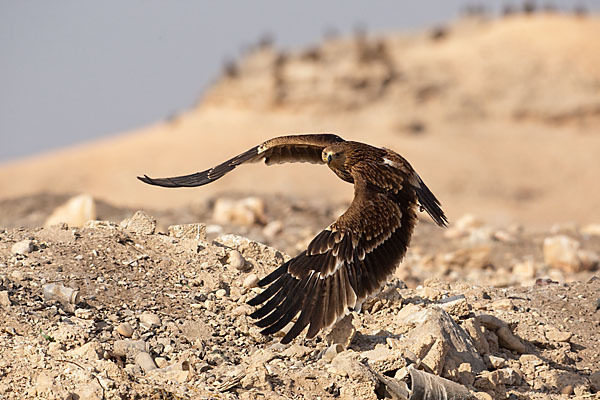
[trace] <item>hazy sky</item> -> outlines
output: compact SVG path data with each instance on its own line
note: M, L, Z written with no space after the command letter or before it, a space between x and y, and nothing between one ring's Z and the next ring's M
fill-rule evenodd
M195 103L207 86L217 78L224 61L238 57L244 48L255 43L266 34L270 34L278 47L297 47L317 42L330 29L346 35L359 25L371 32L414 29L447 21L457 16L464 4L474 3L465 0L377 1L329 1L307 0L294 2L277 0L230 1L86 0L0 0L0 162L138 127L164 118ZM537 1L540 5L552 3L567 11L581 4L589 10L600 10L600 0L574 1ZM496 12L505 4L520 5L520 1L488 1L483 2Z

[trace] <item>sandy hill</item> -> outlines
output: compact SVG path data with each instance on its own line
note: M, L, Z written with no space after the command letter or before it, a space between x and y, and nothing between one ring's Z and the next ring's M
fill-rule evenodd
M303 132L335 132L343 137L392 148L407 157L442 201L451 219L470 211L495 222L506 223L515 221L537 226L570 221L581 223L600 221L598 181L600 174L600 40L600 18L594 16L580 17L550 14L531 16L516 16L492 21L464 20L442 29L410 34L363 35L328 40L314 47L285 53L269 47L257 48L234 65L227 66L222 77L195 108L160 124L77 147L0 166L0 185L3 198L23 196L42 191L58 193L86 192L115 204L153 208L179 206L223 192L282 193L328 201L350 200L352 189L323 168L305 164L274 167L248 166L205 188L192 190L167 190L144 185L136 180L135 175L168 176L203 170L272 136Z

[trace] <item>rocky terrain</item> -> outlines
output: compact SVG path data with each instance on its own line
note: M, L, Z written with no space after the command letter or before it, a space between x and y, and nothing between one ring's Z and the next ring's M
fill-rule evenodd
M4 317L0 334L0 398L100 399L123 398L195 398L250 399L261 398L356 399L408 398L420 383L415 374L428 373L448 380L441 382L447 390L464 390L459 398L496 399L594 398L600 394L600 282L597 276L600 248L600 226L556 226L549 232L530 232L520 226L494 227L468 214L443 231L422 217L407 257L380 295L367 303L361 312L311 341L300 337L287 346L279 344L280 335L263 337L247 315L253 309L245 303L257 291L256 282L290 256L276 248L286 248L293 255L337 212L314 209L285 198L263 200L258 198L217 198L207 209L205 223L165 226L174 217L166 213L158 219L139 211L120 222L92 220L77 228L61 224L35 228L15 228L0 230L0 302ZM233 231L263 240L267 245L229 232Z
M353 37L329 38L311 48L284 51L263 43L224 68L223 75L193 108L158 124L104 140L0 166L0 399L410 399L450 397L484 399L600 399L600 209L598 205L600 130L600 43L600 18L594 15L528 12L492 20L476 16L420 32L376 35L358 31ZM423 213L405 259L379 296L334 328L308 341L301 336L286 346L279 344L280 335L265 338L247 315L253 310L246 301L259 291L256 281L304 248L316 234L347 209L353 190L323 167L300 165L245 167L212 184L195 190L169 190L147 186L136 180L136 175L171 176L206 169L273 136L303 132L335 132L344 137L394 149L407 158L441 201L450 221L449 229L439 229Z

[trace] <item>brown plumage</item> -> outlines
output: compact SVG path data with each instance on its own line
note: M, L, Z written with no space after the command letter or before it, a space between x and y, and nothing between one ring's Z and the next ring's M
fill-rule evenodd
M264 161L268 165L289 162L307 162L325 164L343 180L354 184L354 198L348 210L312 240L307 249L275 270L258 282L259 286L267 288L248 302L253 306L263 305L250 315L258 320L257 325L264 328L262 334L272 334L282 329L296 317L296 321L280 342L288 343L308 326L307 337L312 339L320 330L332 325L352 309L359 309L366 298L376 293L395 269L405 254L417 219L417 208L425 209L438 225L446 226L447 220L437 199L406 160L393 151L343 139L333 134L316 134L278 137L267 141L209 170L185 176L157 179L146 176L137 178L146 183L166 187L187 187L203 185L218 179L242 163Z

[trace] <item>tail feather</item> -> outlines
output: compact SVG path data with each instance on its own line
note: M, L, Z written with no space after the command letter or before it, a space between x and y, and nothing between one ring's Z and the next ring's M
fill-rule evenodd
M448 223L448 220L441 208L441 204L439 201L426 185L419 176L419 185L416 189L416 193L420 204L435 222L441 227L446 227Z

